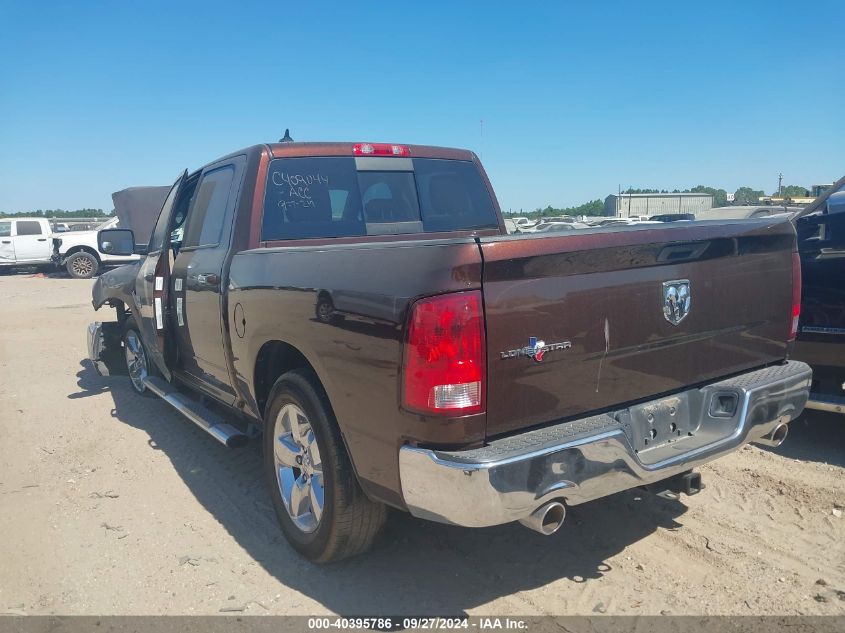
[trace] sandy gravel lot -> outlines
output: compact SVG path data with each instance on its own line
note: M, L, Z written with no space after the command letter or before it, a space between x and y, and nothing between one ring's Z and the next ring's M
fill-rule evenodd
M845 418L812 415L795 422L787 442L775 451L750 446L701 470L708 488L697 496L673 503L636 491L574 508L562 530L544 538L518 525L471 531L424 522L396 512L376 548L366 556L331 567L317 568L297 557L279 534L261 479L257 444L229 452L159 401L134 396L125 377L100 378L85 361L84 327L95 316L90 304L90 282L18 274L0 276L0 439L0 613L53 614L325 614L661 614L843 614L845 604Z

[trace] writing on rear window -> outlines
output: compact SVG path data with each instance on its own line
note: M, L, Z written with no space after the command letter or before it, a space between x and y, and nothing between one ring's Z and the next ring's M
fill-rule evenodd
M280 198L277 203L278 207L284 210L289 208L312 209L317 207L312 196L312 187L328 187L329 181L327 176L319 173L311 174L292 173L284 171L272 171L271 178L273 185L280 188ZM283 195L287 188L287 196Z
M413 159L413 168L406 171L357 170L354 157L321 157L317 158L287 158L271 160L265 194L262 236L263 241L293 239L395 234L496 228L497 222L491 198L475 164L469 161Z

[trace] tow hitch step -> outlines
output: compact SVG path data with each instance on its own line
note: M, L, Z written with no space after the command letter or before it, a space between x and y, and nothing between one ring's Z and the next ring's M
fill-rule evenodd
M218 441L230 448L241 446L248 442L248 436L231 425L221 416L177 390L162 378L149 376L144 381L145 386L153 393L169 404L200 428L208 433Z
M647 490L663 498L674 500L679 499L681 494L691 496L699 493L705 486L701 480L701 473L689 471L674 476L668 479L646 486Z

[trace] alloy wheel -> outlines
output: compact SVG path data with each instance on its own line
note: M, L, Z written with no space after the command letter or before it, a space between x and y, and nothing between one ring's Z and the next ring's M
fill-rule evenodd
M75 274L81 277L85 277L89 275L93 272L93 265L90 259L86 257L80 257L71 262L71 267L74 273Z
M146 355L138 334L134 330L130 330L127 334L125 340L125 355L128 372L134 388L139 392L143 392L146 388L144 381L148 375Z
M324 484L322 464L315 434L307 417L300 407L292 403L288 403L281 408L274 423L274 442L273 447L275 469L278 484L284 506L293 523L303 532L310 533L317 529L324 509Z

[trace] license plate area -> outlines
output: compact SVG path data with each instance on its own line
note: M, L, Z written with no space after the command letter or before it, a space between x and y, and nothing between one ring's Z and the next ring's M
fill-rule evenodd
M693 435L691 426L690 403L686 393L673 396L635 406L629 408L630 433L634 449L639 453L680 441Z

